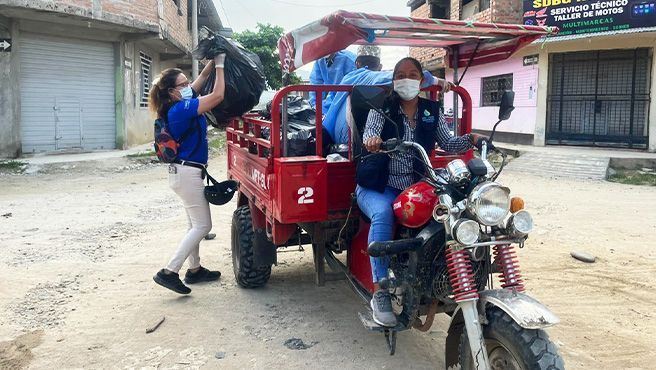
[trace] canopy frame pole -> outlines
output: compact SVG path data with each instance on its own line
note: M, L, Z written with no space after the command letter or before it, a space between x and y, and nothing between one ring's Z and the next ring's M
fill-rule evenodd
M476 46L470 58L469 59L468 63L465 68L457 83L457 85L461 85L460 84L464 78L474 59L476 55L480 45L481 43L479 42L481 41L477 42Z
M282 156L287 158L288 154L288 134L287 136L288 128L288 103L287 94L284 95L282 102L281 122L282 124Z
M459 108L459 98L457 94L454 94L453 105L454 132L457 137L460 133ZM453 66L454 73L453 74L453 83L459 85L460 81L458 77L458 72L459 50L457 46L451 50L453 50L453 57L454 61Z

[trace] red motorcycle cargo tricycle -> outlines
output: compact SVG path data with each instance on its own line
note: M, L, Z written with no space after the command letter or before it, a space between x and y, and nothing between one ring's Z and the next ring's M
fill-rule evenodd
M338 85L322 86L296 85L282 88L273 98L270 121L255 113L250 113L232 121L227 129L229 178L239 181L238 206L232 219L232 253L234 274L239 285L245 288L256 288L266 284L276 263L277 248L294 245L312 245L317 285L322 286L326 280L325 264L335 271L343 273L358 294L368 302L373 292L370 256L390 257L389 278L380 285L391 292L398 319L397 327L381 327L372 320L371 312L358 313L366 329L384 333L390 354L394 354L397 332L413 328L428 332L438 312L452 316L445 347L446 367L468 369L564 369L563 360L543 329L558 323L559 319L541 303L526 294L514 248L523 246L533 222L520 197L510 198L510 189L496 182L506 160L496 169L487 159L488 151L496 150L492 143L496 124L489 141L483 144L477 157L470 151L462 155L448 155L438 149L429 154L417 143L389 140L383 144L384 151L403 151L412 153L428 167L424 178L401 193L393 204L397 222L394 241L367 243L369 223L358 211L355 196L356 146L362 142L359 134L352 134L346 160L333 162L326 159L328 153L322 144L322 94L330 91L350 93L350 109L379 109L385 93L383 87ZM557 32L556 28L386 16L340 11L283 36L278 45L284 72L290 72L307 63L354 44L369 44L445 48L448 62L457 76L458 69L503 60L528 43ZM316 155L289 157L287 106L289 93L316 91ZM459 97L453 110L460 119L455 128L457 136L470 132L472 123L472 101L466 89L457 86L451 90ZM501 100L498 124L510 116L514 94L506 91ZM434 101L438 97L438 87L424 89Z

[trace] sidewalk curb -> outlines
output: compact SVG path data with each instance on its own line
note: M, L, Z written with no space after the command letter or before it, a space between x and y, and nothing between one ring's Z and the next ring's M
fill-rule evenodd
M119 150L97 151L81 153L51 154L45 154L28 157L22 157L14 159L16 161L23 162L32 166L52 164L90 161L108 159L127 157L129 155L152 151L152 143L147 143L124 150Z

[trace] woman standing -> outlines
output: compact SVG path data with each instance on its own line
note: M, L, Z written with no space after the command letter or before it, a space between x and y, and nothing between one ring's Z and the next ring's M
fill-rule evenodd
M212 228L211 216L209 204L204 195L204 170L207 166L208 157L207 122L203 114L209 111L223 101L225 88L224 71L225 54L220 54L207 64L197 79L191 84L181 69L173 68L164 70L154 84L150 92L149 105L159 118L167 121L169 132L180 144L176 161L169 165L169 186L181 199L188 218L189 228L167 266L159 271L153 278L157 284L181 294L188 294L192 291L180 280L178 272L187 258L189 266L184 279L186 284L217 280L220 276L220 271L211 271L200 265L199 244ZM204 96L198 96L198 92L204 85L213 68L217 69L213 92Z
M404 58L396 64L393 74L394 93L387 107L393 120L396 124L396 128L379 113L371 109L369 113L363 134L363 141L366 148L370 153L378 152L383 141L398 136L399 140L418 142L429 154L434 149L436 142L443 151L451 153L460 153L471 149L482 137L475 134L457 137L451 136L438 102L419 98L420 86L424 79L420 63L412 58ZM425 170L422 164L416 163L411 153L398 152L390 154L388 176L382 184L376 184L377 190L357 185L356 192L359 209L372 221L368 237L368 242L393 240L394 216L392 203L403 190L422 178L416 174L422 174ZM392 308L390 293L386 290L380 288L379 282L388 276L389 259L382 257L371 257L371 266L375 292L370 303L374 321L383 326L394 327L397 321Z

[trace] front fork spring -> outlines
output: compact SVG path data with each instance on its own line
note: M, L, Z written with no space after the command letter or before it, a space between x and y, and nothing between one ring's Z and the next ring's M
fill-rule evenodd
M493 247L494 261L500 266L500 279L502 288L512 288L519 292L525 291L524 284L515 251L513 245L497 245Z
M474 277L470 257L467 251L463 250L454 250L453 247L447 247L446 258L449 278L453 291L455 301L459 302L472 299L478 299L479 295L478 294L476 285L474 281Z

